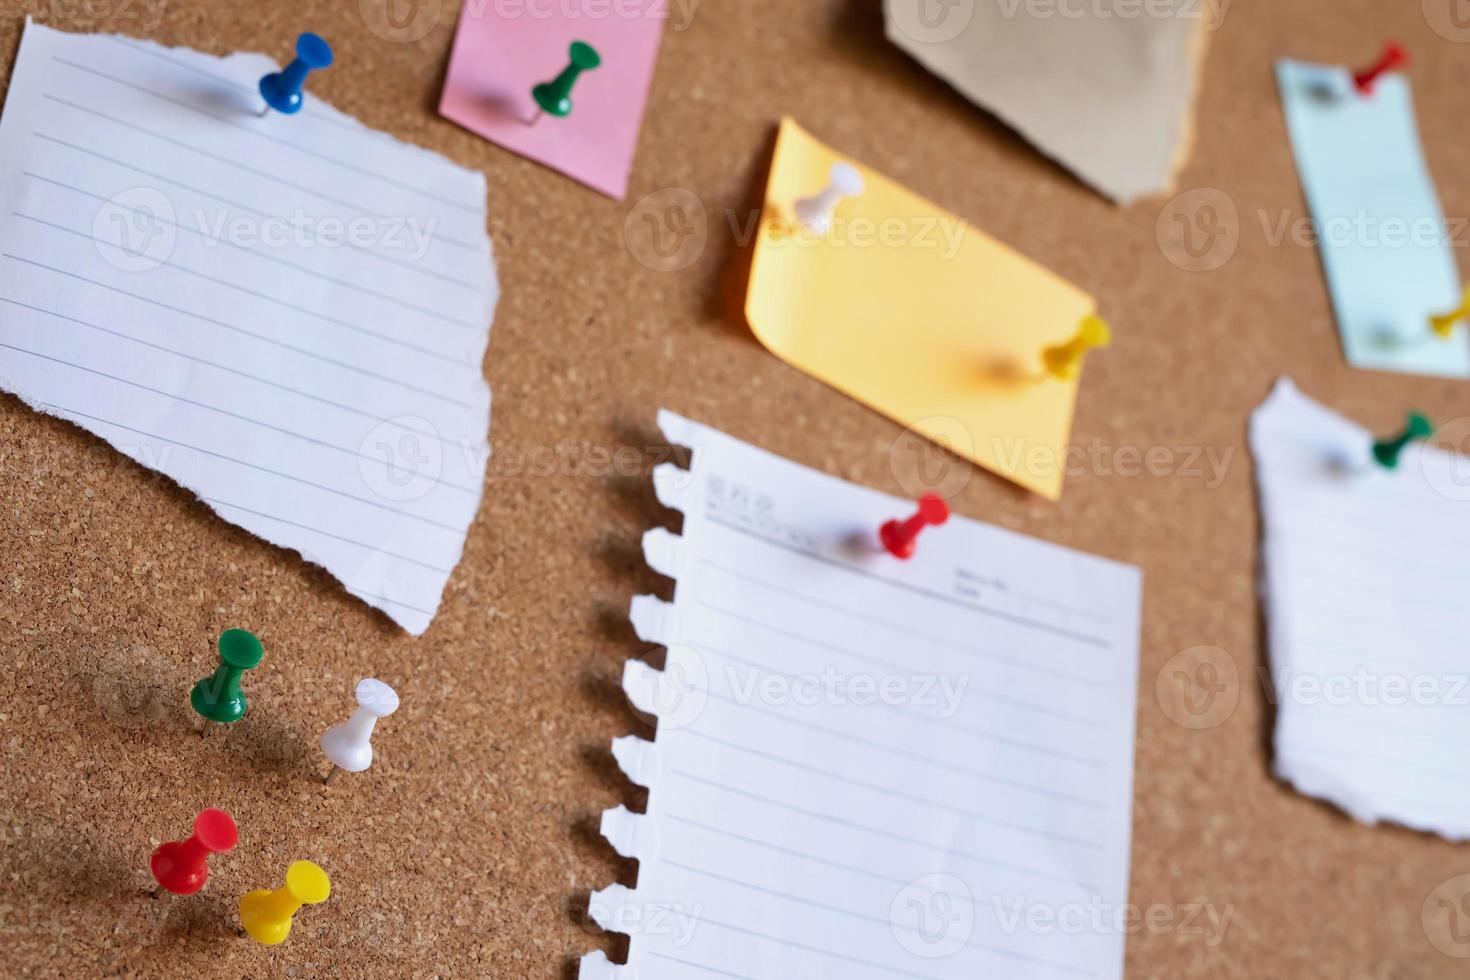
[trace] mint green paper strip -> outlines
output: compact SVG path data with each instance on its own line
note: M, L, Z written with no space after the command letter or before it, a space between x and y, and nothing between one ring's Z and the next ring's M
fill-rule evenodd
M1381 75L1370 97L1359 96L1346 69L1280 60L1276 72L1293 151L1314 226L1347 360L1360 368L1470 379L1470 344L1462 323L1446 341L1430 333L1428 317L1454 309L1461 300L1460 280L1441 208L1423 157L1407 77L1397 73Z

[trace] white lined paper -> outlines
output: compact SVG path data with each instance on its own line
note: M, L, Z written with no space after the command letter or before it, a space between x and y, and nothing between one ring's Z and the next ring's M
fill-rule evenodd
M608 810L602 831L621 853L640 859L636 887L613 886L592 896L591 914L603 927L631 936L628 966L613 965L599 951L583 959L583 980L710 977L783 978L1121 977L1124 924L1046 929L1043 916L1120 914L1127 896L1140 588L1138 571L960 518L926 532L915 560L901 564L880 551L875 529L914 505L808 470L665 411L659 421L669 440L695 449L691 472L662 467L654 476L660 499L684 512L682 535L650 531L644 549L651 566L677 581L673 603L635 599L631 617L641 637L668 650L662 672L631 661L623 682L633 704L659 717L656 741L619 738L613 752L629 778L650 788L647 814Z
M65 34L28 22L0 124L0 383L38 409L69 419L192 490L222 517L326 567L352 592L418 635L432 620L478 507L488 452L489 390L480 371L498 290L486 224L484 178L431 153L376 133L312 97L298 116L258 115L257 78L278 66L262 55L211 56L114 36Z
M1429 445L1407 446L1395 471L1384 471L1370 460L1374 434L1304 396L1284 379L1252 417L1251 434L1263 519L1263 568L1271 657L1271 690L1278 706L1274 743L1276 772L1306 795L1329 800L1363 823L1390 821L1457 840L1470 839L1470 772L1463 747L1470 741L1470 662L1465 653L1470 636L1470 615L1457 583L1463 580L1468 535L1462 532L1470 491L1466 458ZM1440 438L1453 440L1464 432L1442 428Z

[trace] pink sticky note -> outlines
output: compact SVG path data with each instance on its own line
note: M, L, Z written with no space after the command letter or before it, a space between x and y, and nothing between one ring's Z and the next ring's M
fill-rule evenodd
M665 0L465 0L439 110L443 116L497 144L560 171L616 199L625 196L660 39L670 6ZM541 116L530 92L535 85L553 79L568 63L571 42L588 42L602 57L601 67L583 73L572 93L573 111L568 117Z

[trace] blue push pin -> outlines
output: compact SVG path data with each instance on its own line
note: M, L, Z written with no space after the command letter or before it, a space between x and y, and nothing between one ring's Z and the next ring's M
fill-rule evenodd
M284 114L294 114L300 111L304 102L302 91L310 71L329 67L333 61L333 53L329 44L318 35L309 32L299 35L296 46L297 57L282 71L265 75L260 81L258 90L268 105L258 114L263 117L272 109Z

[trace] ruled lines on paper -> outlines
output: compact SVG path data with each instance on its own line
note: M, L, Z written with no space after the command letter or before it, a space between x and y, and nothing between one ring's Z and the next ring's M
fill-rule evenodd
M592 895L589 913L601 926L630 935L628 970L595 953L582 963L583 980L704 976L845 978L1121 977L1124 931L1106 924L1126 904L1140 580L1136 570L958 518L924 537L918 557L902 565L880 551L875 529L910 505L800 467L669 413L661 414L665 436L694 450L690 472L662 468L655 476L661 499L684 512L682 535L653 531L644 541L649 563L677 582L673 603L637 598L631 615L641 638L667 648L663 671L631 662L623 683L635 706L658 717L656 741L619 738L613 750L628 777L650 789L647 814L607 811L602 830L619 853L639 859L636 887L612 886ZM1101 925L1049 930L1036 925L1059 918ZM982 595L957 585L978 580L993 583Z
M1470 658L1470 616L1457 582L1463 581L1470 539L1465 518L1470 502L1470 460L1435 446L1409 446L1391 473L1370 462L1371 432L1313 401L1284 379L1252 416L1251 433L1263 519L1263 570L1271 664L1269 690L1278 709L1274 740L1276 772L1304 794L1328 800L1363 822L1391 821L1456 840L1470 839L1470 769L1463 749L1470 737ZM1436 442L1463 445L1464 419L1444 424Z
M222 517L326 567L352 592L418 635L429 626L477 509L488 455L489 393L481 369L498 290L485 221L485 180L438 156L364 127L313 97L298 117L259 116L255 80L276 66L261 55L215 57L107 35L70 35L28 23L0 125L0 384L37 408L74 422L194 491Z

